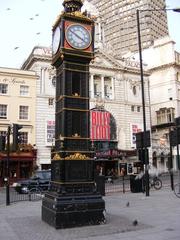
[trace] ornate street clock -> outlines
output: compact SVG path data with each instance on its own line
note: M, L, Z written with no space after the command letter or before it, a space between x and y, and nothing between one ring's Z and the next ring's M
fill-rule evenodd
M94 56L94 23L92 19L81 13L82 0L64 0L63 4L64 8L64 12L59 17L53 27L52 48L52 64L56 69L56 106L55 117L56 121L55 128L55 149L52 153L52 174L50 191L43 197L42 214L42 219L51 225L57 228L93 223L96 224L104 221L104 217L103 213L105 206L104 201L96 189L94 179L94 153L90 143L90 133L89 87L89 64Z

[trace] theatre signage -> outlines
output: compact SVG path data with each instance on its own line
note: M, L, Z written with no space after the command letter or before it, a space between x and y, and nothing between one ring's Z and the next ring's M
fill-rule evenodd
M103 159L110 158L110 157L115 159L116 158L120 159L121 160L124 158L122 157L127 157L136 156L136 150L128 150L114 149L110 149L106 151L97 151L95 154L95 155L98 161L98 159Z
M110 139L110 113L105 111L91 111L91 140L104 140L109 141Z

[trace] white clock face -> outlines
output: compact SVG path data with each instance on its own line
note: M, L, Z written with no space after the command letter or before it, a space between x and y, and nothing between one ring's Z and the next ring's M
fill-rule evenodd
M55 31L54 32L52 42L52 50L53 54L57 54L56 53L59 47L60 43L61 36L60 38L61 34L60 27L57 27Z
M68 27L65 34L66 35L66 39L70 46L77 49L83 49L81 50L88 48L90 45L92 40L90 32L82 25L78 24L73 24Z

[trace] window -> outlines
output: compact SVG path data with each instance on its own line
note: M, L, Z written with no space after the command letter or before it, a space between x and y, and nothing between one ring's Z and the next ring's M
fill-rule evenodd
M94 84L94 95L97 95L97 84Z
M157 124L161 124L165 123L174 122L175 112L174 108L164 108L160 109L160 110L156 112L157 118Z
M28 120L28 113L29 107L27 106L20 106L19 109L19 119L24 120Z
M6 136L7 134L7 132L5 131L0 131L0 136Z
M28 132L20 132L20 140L21 144L28 144Z
M137 86L133 86L133 89L132 90L134 95L136 95L137 92L136 87Z
M105 85L104 88L104 92L105 96L108 96L108 85Z
M53 106L54 104L54 98L49 98L48 100L48 104L49 106Z
M131 111L134 112L135 108L132 104L131 109Z
M53 76L52 80L52 84L55 88L56 84L56 78L57 77Z
M137 106L137 112L140 112L141 108L140 106Z
M20 96L28 96L29 94L29 86L23 85L21 85L20 88Z
M169 88L168 91L169 100L172 100L172 88Z
M1 104L0 105L0 119L7 119L7 105Z
M6 84L0 84L0 94L7 94L8 89L8 85Z
M177 81L180 81L180 73L178 72L177 71L176 76Z

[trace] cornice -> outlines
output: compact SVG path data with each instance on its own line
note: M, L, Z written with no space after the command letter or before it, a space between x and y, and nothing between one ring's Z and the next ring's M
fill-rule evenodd
M91 64L90 67L91 68L104 70L109 71L113 71L125 73L130 74L140 74L140 70L133 69L124 67L123 69L122 67L114 68L116 67L112 68L114 67L105 66L101 66L93 64ZM150 72L148 71L144 71L144 76L148 77L150 74Z
M180 67L180 64L179 64L175 62L170 62L172 63L165 64L155 67L150 68L149 71L151 74L153 70L154 71L155 71L163 69L163 70L166 69L167 71L167 68L174 67Z
M50 56L34 55L30 55L30 56L22 66L22 69L27 69L31 68L31 67L34 63L38 61L47 62L47 61L50 62L51 65L52 57Z
M28 78L37 79L37 76L35 72L31 70L17 70L17 72L13 71L10 70L12 69L8 69L8 72L5 71L1 71L1 68L0 71L0 76L6 77L17 78L17 77L22 78ZM13 68L12 70L14 70Z
M92 61L90 65L90 67L93 67L97 69L107 70L120 71L124 73L139 74L140 74L140 69L131 67L126 65L125 63L123 64L116 60L117 59L110 56L110 55L104 52L104 50L100 49L98 49L95 53L95 58L99 56L101 59L101 57L105 59L111 63L115 67L111 67L104 65L106 66L99 65ZM144 74L145 76L149 76L150 74L151 73L147 70L144 70Z

